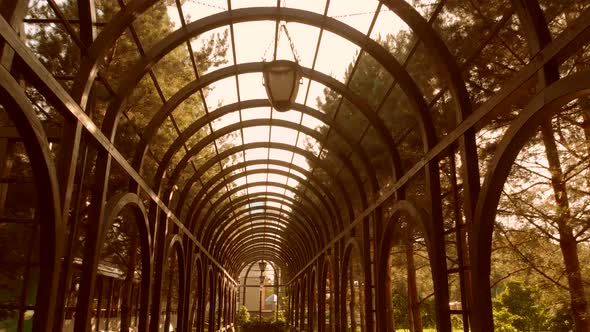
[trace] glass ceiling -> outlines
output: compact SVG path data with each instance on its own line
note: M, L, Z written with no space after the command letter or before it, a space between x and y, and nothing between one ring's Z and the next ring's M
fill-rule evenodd
M364 210L430 146L452 128L438 128L436 122L441 113L457 113L456 91L441 68L438 51L433 47L438 39L421 42L418 26L433 36L444 20L452 21L453 16L446 11L445 1L410 1L400 5L392 1L314 0L253 1L185 0L153 6L127 27L117 41L96 53L104 56L94 88L104 94L93 120L106 131L111 120L116 146L157 192L163 192L171 209L207 248L215 250L214 229L225 230L231 248L248 239L261 248L257 254L264 256L265 240L272 237L282 242L293 236L308 242L283 244L298 247L300 252L311 256L310 247L320 249ZM262 81L262 64L275 59L295 60L303 67L303 76L294 108L284 113L274 110L269 104ZM149 34L142 32L159 9L169 16L168 26ZM458 53L456 59L466 77L481 48L467 56ZM99 31L106 28L114 15L99 7ZM500 13L495 13L483 23L505 31ZM108 62L107 54L120 52L124 46L127 55L120 63ZM423 133L434 127L438 136L429 138ZM119 122L110 119L110 114L122 114ZM62 10L68 7L68 1L61 1ZM415 146L419 146L408 152L403 146ZM30 23L28 29L37 29L39 25ZM249 229L257 231L241 238ZM467 42L447 41L461 46Z

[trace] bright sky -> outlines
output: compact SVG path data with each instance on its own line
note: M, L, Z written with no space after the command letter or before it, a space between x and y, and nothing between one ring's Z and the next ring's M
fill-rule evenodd
M234 24L235 50L230 46L228 57L229 63L222 66L233 65L234 54L238 63L272 60L275 25L275 20ZM359 51L359 47L332 33L324 31L320 45L315 69L331 76L343 82L345 70ZM341 21L363 33L369 33L370 24L380 3L376 0L331 0L327 15ZM233 139L234 144L264 141L272 140L303 148L311 144L319 152L319 143L313 139L290 129L265 127L245 128L243 134L238 131ZM244 110L227 115L213 125L214 130L239 121L258 118L268 118L279 119L300 123L311 128L317 128L321 123L308 116L295 111L281 113L267 108L262 108ZM302 66L311 68L320 32L319 28L291 22L286 25ZM217 0L188 0L181 6L187 22L192 22L204 17L227 10L229 1ZM211 113L219 106L230 104L238 101L236 80L234 76L211 85L213 89L207 97L207 104ZM374 39L408 28L396 15L383 6L369 35ZM255 149L247 152L245 156L240 156L237 161L265 159L269 158L288 161L305 169L310 168L303 156L280 150L270 149ZM262 82L262 73L241 75L238 78L239 90L241 100L267 98ZM296 101L316 109L316 99L323 98L324 85L304 79ZM326 0L281 0L281 6L306 10L321 14L325 12ZM242 178L236 185L268 180L283 183L293 187L297 185L296 181L283 176L268 174L257 174ZM232 9L247 7L276 7L276 0L230 0ZM285 32L281 32L279 37L278 54L276 58L294 60ZM250 187L247 192L277 192L291 197L295 194L279 187ZM181 24L176 7L172 5L169 9L169 14L178 28ZM212 31L200 39L208 38L211 33L221 33L230 27L226 26ZM266 168L265 164L247 169ZM269 166L278 169L282 167Z

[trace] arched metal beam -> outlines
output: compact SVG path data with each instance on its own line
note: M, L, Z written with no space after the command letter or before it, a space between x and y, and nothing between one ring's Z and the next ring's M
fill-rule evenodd
M338 208L337 201L332 192L324 183L321 178L307 170L299 166L285 161L279 160L256 159L238 163L225 168L220 172L214 176L207 182L203 184L200 192L196 194L194 199L202 195L201 191L207 190L204 188L211 188L213 184L235 171L245 169L250 166L263 165L273 165L290 168L302 174L310 181L318 187L327 196L328 201L332 202L332 208L336 208L335 215L332 210L324 211L323 209L317 212L323 216L325 212L329 217L331 227L336 218L342 220L342 217ZM341 196L345 201L346 207L349 211L349 217L352 217L352 205L344 189L339 187L338 189L341 189ZM184 201L179 198L178 207L177 205L176 213L180 216L180 210ZM332 226L328 234L334 234Z
M576 98L590 95L590 72L586 71L573 74L554 83L539 92L512 123L504 135L494 154L493 158L489 165L475 212L473 231L474 238L471 252L473 275L479 279L473 281L479 285L489 284L489 278L491 266L491 257L492 237L497 208L501 193L514 161L524 145L537 131L542 122L550 119L552 115L559 111L561 107ZM481 303L486 308L490 307L486 300ZM474 305L479 305L478 301ZM483 320L489 324L488 320Z
M29 100L20 85L4 67L0 65L0 103L15 124L21 137L31 163L38 199L37 199L40 228L41 233L40 240L39 266L40 272L39 285L36 296L36 307L33 324L35 330L48 331L52 330L55 308L55 299L57 295L58 281L61 252L62 235L65 227L61 214L60 194L55 166L49 150L49 144L42 125L37 117Z
M248 204L257 203L273 202L285 205L292 210L295 210L297 214L307 214L309 211L302 211L302 207L295 200L289 201L285 201L279 198L276 198L272 195L268 196L265 192L258 196L254 196L250 195L245 197L246 198L238 203L241 206ZM228 236L230 236L234 233L240 222L243 222L243 219L238 219L238 216L233 216L230 225L225 226L223 229L218 229L213 235L210 241L213 245L212 249L214 254L220 248L222 248ZM299 239L303 243L303 239ZM296 227L300 227L297 224Z
M141 249L141 257L140 257L142 273L141 288L141 299L142 303L149 303L151 294L150 290L151 284L151 280L150 276L152 272L153 260L153 250L151 241L150 228L145 207L140 197L134 193L120 193L111 197L104 207L103 219L99 227L98 242L100 247L105 242L108 231L123 209L127 207L132 209L135 218L135 222L139 235L139 245ZM139 319L139 326L147 330L148 324L148 310L142 310ZM96 275L96 266L93 272Z
M300 235L289 232L288 225L281 223L286 221L284 217L273 214L258 214L256 215L250 215L241 217L239 221L240 225L235 228L230 234L224 234L223 236L225 240L222 244L222 247L217 248L216 253L219 256L223 256L224 251L233 243L239 240L243 234L251 232L255 230L263 233L268 232L277 235L286 240L291 241L305 241ZM276 222L277 224L268 225L268 222Z
M268 202L281 204L291 209L296 211L297 214L305 215L307 219L313 219L320 216L317 212L317 210L308 206L304 206L301 202L282 194L270 192L258 192L242 196L235 200L235 203L238 208L251 204L264 203ZM211 241L218 241L222 232L218 230L211 236ZM237 215L233 215L229 220L233 223L237 217ZM223 232L231 230L232 225L227 225L230 227L225 227ZM238 213L242 213L242 211L249 211L249 209L243 209L238 211ZM228 214L224 213L222 214L226 215Z
M396 239L400 236L399 231L401 227L399 220L402 216L408 217L407 222L415 224L425 235L427 243L427 248L430 256L432 247L429 243L432 232L432 225L428 224L429 218L425 211L416 206L413 202L402 200L395 203L391 208L390 217L383 227L383 236L377 248L376 257L377 264L376 277L376 287L381 290L376 296L377 317L378 329L385 331L393 330L394 325L392 320L393 314L393 310L391 302L391 284L389 266L390 251Z
M213 201L214 197L213 196L218 194L226 185L224 182L233 182L250 175L261 174L270 174L284 176L289 179L297 180L301 185L305 180L294 174L286 171L275 169L252 169L254 170L249 170L239 173L227 177L225 181L213 187L196 208L195 211L200 211L205 208L205 204L210 201ZM314 194L319 201L325 206L329 208L334 207L324 197L321 192L316 189L313 185L306 188ZM324 225L320 223L317 219L308 219L318 227L325 242L330 233L330 229L323 228ZM301 188L295 187L292 191L301 195L301 196L305 195ZM205 228L205 233L203 236L205 242L210 238L208 228ZM228 204L233 205L232 200ZM213 225L215 220L213 220Z
M265 214L267 215L253 216L244 216L241 221L243 222L232 235L228 236L227 240L219 250L219 256L221 257L225 256L232 246L240 242L243 237L243 233L251 231L250 228L254 229L260 233L270 233L280 235L279 229L282 229L283 238L282 236L283 241L291 241L295 240L301 243L309 241L309 239L301 239L301 235L293 235L287 227L276 229L275 227L269 227L268 223L265 224L266 221L277 222L284 222L286 218L273 214ZM299 256L307 256L312 255L314 249L308 246L301 245L297 246L288 246L288 242L283 244L287 251L294 251L300 253Z
M219 129L212 133L192 147L183 157L173 170L170 176L170 182L175 183L180 175L181 171L187 166L191 158L196 155L208 145L225 135L244 128L260 126L268 126L289 128L300 131L317 140L321 140L321 135L316 131L304 126L289 121L274 119L255 119L253 120L248 120L233 124L227 126ZM340 153L334 149L334 154L346 168L355 182L363 208L367 203L367 196L364 190L363 183L353 164L344 154ZM359 146L352 145L353 150L360 158L366 174L374 174L367 156ZM163 178L164 173L168 167L162 163L158 169L155 179ZM318 158L311 152L299 149L308 159L316 159ZM293 152L299 148L286 144L284 145L289 146L284 149ZM376 181L376 177L370 177L371 183L377 185L372 180ZM167 197L166 192L163 197ZM155 182L161 182L156 179ZM193 204L190 209L193 210ZM195 173L199 173L198 169Z
M431 146L432 142L428 143L428 130L424 130L425 126L429 128L432 124L423 96L413 80L400 63L391 54L375 41L356 30L337 20L315 13L296 9L286 8L256 7L239 9L212 15L191 23L166 37L152 48L146 55L130 72L132 73L120 86L119 97L109 105L102 128L107 136L113 137L120 112L120 107L131 91L150 67L162 57L187 40L211 29L230 24L245 22L265 20L281 20L292 21L322 28L334 33L361 47L391 73L407 96L411 107L419 115L419 120L424 146Z
M250 258L245 261L241 262L241 269L239 266L238 270L240 274L248 265L249 267L247 274L248 273L249 274L251 267L258 262L258 261L252 258ZM275 275L279 274L283 274L280 272L284 270L284 266L274 261L268 259L267 263L270 264L274 271Z
M296 254L283 251L284 248L281 246L280 242L274 239L264 239L260 236L252 235L242 240L244 241L232 249L231 253L222 258L229 259L233 262L249 258L252 254L245 253L247 250L260 252L261 256L261 259L270 260L264 256L279 257L281 261L288 262L288 265L298 264L302 257ZM225 263L230 263L226 259Z
M280 222L283 228L288 228L291 226L290 230L299 242L297 243L307 243L308 245L301 245L305 251L310 251L317 250L317 244L309 243L308 242L312 240L305 236L305 233L301 231L296 218L292 213L285 212L285 216L281 215L281 209L275 208L261 214L245 215L247 211L242 212L241 215L237 216L231 229L226 230L223 239L225 241L231 242L235 236L239 236L239 232L246 226L250 227L252 225L245 225L243 224L255 220L264 220ZM220 251L227 245L222 242ZM277 213L269 213L271 212L279 212Z
M256 142L237 146L226 150L215 157L210 159L195 172L195 175L202 174L216 163L217 160L227 157L239 152L257 148L271 148L293 152L303 156L310 162L320 167L336 181L340 181L336 175L334 169L328 163L321 159L316 157L314 154L306 150L283 143L267 142ZM200 234L200 229L203 225L195 225L195 220L187 220L189 223L186 228L193 229L198 226L196 230L196 234Z
M253 72L262 72L265 63L245 63L234 66L223 68L205 75L200 79L190 83L181 89L164 104L153 117L143 132L142 137L135 152L132 164L135 169L140 169L149 143L168 116L185 100L197 91L221 79L235 75ZM383 122L369 104L346 86L332 77L308 68L302 68L303 76L317 81L337 92L353 104L356 108L362 112L378 134L384 145L388 148L392 164L395 169L400 169L399 156L392 138ZM162 164L167 164L175 152L182 147L184 142L208 123L234 111L256 107L266 107L271 105L267 99L258 100L249 100L223 106L213 112L209 113L198 119L185 130L173 143L162 159ZM357 144L354 140L346 135L346 131L342 128L330 117L305 105L295 104L293 108L321 121L350 142ZM397 171L393 170L394 176Z
M257 193L255 194L251 194L247 196L241 197L239 203L238 201L239 207L252 203L279 202L292 209L298 210L295 213L306 215L309 219L308 211L296 201L292 199L285 201L282 199L289 198L280 194L272 193ZM233 215L231 219L228 219L228 225L221 230L216 230L211 239L212 244L218 242L223 233L233 230L234 225L231 225L236 222L240 215L250 212L248 209L243 209L238 212L240 214ZM307 230L301 225L294 225L301 231L301 235L307 233Z
M277 265L281 266L281 271L285 271L287 269L284 267L288 266L288 262L284 260L285 259L276 255L266 255L263 256L257 252L255 252L241 260L233 260L228 263L228 267L235 271L241 271L248 263L244 264L244 262L255 262L263 258L266 260L277 262ZM267 259L271 256L274 258L271 260ZM238 273L240 272L235 272Z
M239 235L234 241L228 243L228 248L226 248L224 254L219 257L227 257L231 259L235 258L233 254L233 249L241 244L245 241L250 238L261 237L264 242L264 247L268 244L266 241L271 238L273 239L274 243L279 244L281 253L289 257L305 257L310 255L302 251L302 248L296 248L285 245L284 240L289 238L287 232L280 232L277 230L268 231L266 235L261 235L261 229L264 227L255 227L255 228L246 230ZM277 240L272 235L287 236ZM271 236L267 235L271 234Z
M293 188L281 183L266 181L261 182L257 182L246 184L236 187L222 195L219 199L212 203L212 204L205 215L204 219L205 221L209 220L208 216L214 211L217 206L224 202L226 198L242 190L255 186L268 186L268 185L292 191ZM305 228L309 237L314 239L316 241L321 242L322 234L318 232L318 230L313 227L314 225L306 222L301 225L306 227ZM207 230L202 230L200 228L194 233L198 236L202 232L206 232ZM215 219L210 222L208 223L213 223ZM307 197L303 199L310 200ZM205 238L202 235L201 238Z
M301 265L301 257L282 255L279 249L275 251L269 250L261 245L259 242L253 242L257 239L252 239L244 242L233 253L231 261L223 262L231 266L234 265L238 265L238 262L253 258L258 259L271 260L267 257L275 258L272 260L281 262L289 269L292 267Z
M521 25L521 29L525 35L528 46L530 56L533 57L551 42L551 36L544 17L543 12L536 1L522 0L524 1L512 1L512 5L516 11ZM473 256L471 265L476 266L472 271L473 288L471 297L473 303L473 307L484 309L472 312L472 328L478 330L485 330L493 327L492 302L492 296L489 285L490 285L489 274L482 274L477 272L482 270L479 263L474 262L478 256ZM559 78L558 66L556 60L552 59L538 72L536 89L538 93L548 85L556 82ZM491 246L487 247L487 241L483 244L472 244L473 248L478 246L491 255ZM484 182L483 196L488 195L487 183ZM502 189L506 180L502 181L498 181L498 186ZM493 215L497 210L497 205L495 205ZM546 118L544 121L550 122L550 118ZM479 236L473 239L479 241ZM492 238L492 233L487 234ZM491 262L491 257L486 260ZM483 269L486 273L489 269ZM477 293L475 289L481 290ZM491 232L493 232L493 226Z
M179 234L175 234L170 241L166 251L165 260L163 265L164 271L161 272L165 275L168 275L168 278L173 278L170 272L177 272L178 276L177 294L178 308L184 308L185 303L188 303L184 290L186 286L186 270L185 247L182 238ZM179 330L184 330L183 326L185 323L183 314L177 314L176 321L176 325ZM168 260L173 257L175 258L178 266L178 271L173 270L168 268ZM156 312L161 313L161 301L158 301L157 304L152 304L152 308L156 307L157 309L152 309L152 313ZM167 290L169 292L174 291L174 286ZM166 278L162 279L166 281Z
M224 106L209 114L199 119L189 126L173 143L169 148L162 159L163 164L167 164L172 157L194 133L205 126L208 122L213 121L231 112L249 108L269 106L268 100L253 100L245 101ZM345 130L333 124L331 119L323 114L303 105L295 104L294 108L321 121L327 125L334 127L334 131L345 137ZM136 152L134 159L134 163L135 167L140 167L143 154L138 151L145 151L145 147L141 148L142 143L140 141L140 146ZM185 187L181 192L179 199L179 205L183 205L185 199L191 187ZM149 133L141 137L150 137L155 135L155 132L149 131ZM148 129L144 132L148 133ZM143 144L147 144L146 140ZM347 142L350 139L346 138Z
M384 4L404 21L416 34L422 43L436 55L431 57L441 74L440 78L448 82L450 91L456 106L456 124L458 125L466 119L472 112L471 101L465 85L461 71L455 59L440 36L431 24L408 3L403 0L382 0ZM468 221L472 220L473 213L480 188L479 168L475 140L475 129L471 128L464 133L459 139L459 146L462 151L464 194L466 199L465 212Z
M290 211L285 210L280 208L271 206L267 206L265 209L265 214L268 214L272 216L276 216L277 218L282 219L281 214L288 216L292 222L288 223L293 227L292 231L299 231L298 233L303 239L308 239L305 241L307 245L306 250L319 250L322 243L314 243L314 239L309 237L310 236L305 234L308 232L301 232L299 226L308 220L301 219L301 216ZM249 210L243 210L235 216L240 219L240 216L247 214ZM276 214L270 213L271 212L276 212ZM309 231L308 228L304 230ZM260 216L264 216L261 213ZM237 218L236 221L240 221Z
M224 151L210 159L203 165L200 168L187 182L195 182L199 176L205 172L219 161L238 153L244 152L250 149L263 148L269 148L282 149L286 147L293 147L288 145L280 143L258 142L253 143L249 143L230 148ZM314 166L322 168L335 182L336 186L345 192L344 185L342 181L336 176L333 168L329 167L328 163L325 162L320 159L308 159ZM189 217L185 218L185 224L189 224L189 229L193 229L194 225L190 223ZM295 153L304 152L304 158L310 154L301 149L296 149ZM339 230L343 227L341 219L337 219ZM353 206L347 206L350 211ZM350 199L346 199L346 202L350 202Z

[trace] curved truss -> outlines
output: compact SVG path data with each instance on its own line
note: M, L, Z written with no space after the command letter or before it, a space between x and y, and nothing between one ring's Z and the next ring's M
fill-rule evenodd
M446 7L445 0L434 4L431 18L426 18L412 4L402 0L379 0L368 34L328 14L329 0L323 13L281 6L239 8L226 10L186 23L180 1L176 1L181 25L144 50L133 26L137 19L159 3L155 1L131 0L95 33L95 12L93 0L79 1L79 37L58 7L52 9L82 50L83 59L68 93L42 65L10 25L23 20L16 12L0 20L3 51L0 60L0 102L13 121L30 159L40 198L37 209L43 216L42 227L41 277L36 307L35 330L61 329L64 320L53 322L53 312L64 315L66 291L72 280L72 262L60 270L60 256L72 260L72 246L60 247L69 231L76 235L78 224L86 227L80 290L77 300L76 329L86 330L92 319L93 298L97 290L100 250L107 229L123 209L130 206L138 223L143 278L137 290L141 304L140 328L156 331L159 317L167 254L170 250L179 258L179 295L198 289L198 298L179 297L178 328L187 329L197 321L202 332L206 320L212 329L231 328L220 323L234 318L237 292L236 276L250 264L260 260L271 261L288 289L295 329L326 329L315 324L325 319L325 268L331 269L335 331L347 328L347 268L352 262L350 253L354 245L362 270L365 326L385 330L393 328L387 283L389 253L401 214L422 226L433 277L438 331L451 331L451 314L462 314L467 328L484 331L493 329L491 298L490 287L491 243L499 197L518 152L541 125L573 99L590 94L590 76L584 72L559 77L559 65L576 52L583 51L590 38L590 11L585 12L553 40L539 3L533 0L513 1L503 25L516 13L531 58L500 90L474 110L464 76L474 54L454 54L433 24ZM300 68L304 79L310 81L305 100L292 105L300 121L277 117L266 99L241 99L239 77L262 73L265 62L237 62L234 27L242 23L270 22L276 25L274 44L277 49L279 26L281 21L309 26L320 31L312 66ZM162 105L154 105L145 126L137 129L138 144L123 147L132 154L124 158L115 142L128 101L143 79L150 79L161 93L154 66L172 52L185 47L190 52L189 61L194 67L194 78L167 97L161 92ZM351 81L363 56L373 60L392 81L389 92L398 87L415 122L419 146L412 147L421 158L412 165L401 165L406 153L384 119L393 111L380 109L387 99L373 101L353 90ZM406 64L370 35L379 13L387 10L404 22L415 43L409 57L421 46L437 71L441 88L430 102ZM516 93L525 97L527 106L509 125L486 172L481 190L475 133L511 102ZM229 28L234 62L202 75L197 71L191 41L223 27ZM343 81L315 68L323 32L329 32L360 50ZM59 112L65 128L56 172L42 123L32 109L33 100L17 82L17 76ZM101 72L109 52L129 30L141 55L123 74L115 90ZM441 160L461 160L458 175L462 202L455 207L461 221L452 229L446 224L441 189ZM463 308L457 313L449 309L449 271L447 265L446 236L454 231L462 245L456 252ZM225 80L235 78L238 100L212 110L207 106L206 91ZM307 96L312 83L323 87L338 100L335 111L310 106ZM432 107L442 97L455 120L445 137L438 137ZM174 123L175 111L194 95L204 109L181 129ZM157 157L150 155L160 129L173 121L176 135ZM104 114L92 114L96 99L91 95L99 81L113 94ZM352 132L339 113L345 103L367 123L363 133ZM378 169L370 146L362 141L368 131L373 132L386 164ZM125 192L113 193L113 161L124 171ZM272 129L297 133L294 145L272 140ZM260 128L268 131L268 139L245 141L243 133ZM261 110L270 113L242 120L242 112ZM232 135L242 138L220 149L217 143ZM422 197L407 195L414 183L420 185ZM89 205L83 223L75 213L82 205ZM152 175L145 169L149 157L157 164ZM318 144L311 148L301 146L300 136ZM85 198L79 193L92 182L92 194ZM292 156L291 160L271 157L271 152ZM536 96L529 96L526 91L534 80ZM319 320L304 318L317 308ZM193 269L201 272L196 280L190 280ZM266 157L252 158L260 150L266 151ZM304 117L320 125L316 127L303 121ZM240 122L223 122L236 115ZM219 310L210 310L206 318L205 305Z

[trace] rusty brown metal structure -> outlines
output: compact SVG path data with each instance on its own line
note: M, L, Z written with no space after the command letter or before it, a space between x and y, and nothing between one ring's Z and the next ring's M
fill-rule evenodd
M298 331L341 331L358 326L362 331L393 331L389 254L409 224L424 236L432 275L437 331L451 331L451 316L462 318L464 330L493 331L490 285L491 243L499 198L516 156L530 137L569 102L590 92L590 75L583 71L560 76L558 66L589 45L590 37L590 10L581 11L557 34L552 34L540 3L535 0L504 0L502 16L490 17L478 36L464 36L467 50L451 50L436 24L455 1L429 1L428 12L403 0L371 1L369 31L362 31L330 12L331 1L322 1L322 10L298 9L293 0L234 9L235 1L191 2L216 8L215 13L187 21L183 1L166 1L166 5L180 17L179 26L150 45L143 45L136 31L137 21L161 2L154 0L121 0L115 13L105 22L93 0L77 0L76 17L64 12L64 1L44 0L54 13L49 17L32 17L27 0L0 0L0 100L6 124L0 130L0 205L0 232L25 235L21 297L0 302L0 309L13 313L17 331L25 330L26 313L33 312L33 331L92 330L109 329L113 316L142 331L230 331L247 287L239 274L261 260L270 261L281 278L271 286L289 299L283 303L291 327ZM242 97L241 75L262 74L264 62L237 62L234 27L255 22L273 22L276 49L281 21L316 29L318 39L307 41L312 61L302 64L304 98L297 99L291 112L314 120L322 129L279 117L242 118L242 114L262 109L274 115L268 99ZM472 65L493 38L507 29L517 30L529 57L487 100L474 104L472 90L467 88ZM27 30L46 23L60 28L77 47L81 56L73 75L64 78L44 66L26 38ZM229 29L230 62L202 73L193 52L195 38L220 28ZM344 80L316 68L323 39L329 34L358 48L358 55ZM511 120L486 168L483 172L475 138L479 130L512 106L516 100L525 107ZM414 119L407 126L419 142L411 152L394 136L383 115L397 110L382 107L393 91L400 91ZM387 77L388 92L377 101L358 93L352 81L362 57L371 58ZM375 23L393 17L406 25L414 44L402 60L371 32ZM179 90L162 92L161 75L176 75L156 68L157 62L180 48L193 72ZM7 216L19 185L6 180L16 157L26 159L31 215ZM130 67L119 73L117 85L103 69L111 51L124 34L132 36L138 55ZM148 80L161 98L140 121L124 107L141 82ZM434 78L444 88L427 97L423 83L408 67L418 51L430 61ZM112 232L125 227L132 231L118 250L126 252L130 270L114 269L104 257L107 243L124 237ZM215 108L205 101L208 88L226 79L235 80L237 100ZM323 112L308 97L312 83L324 88L339 98L334 113ZM289 130L318 142L316 150L275 140L269 128ZM269 130L268 140L247 142L243 139L223 149L219 142L226 136L258 128ZM194 96L204 111L183 127L177 124L175 109ZM363 133L352 132L339 113L344 104L364 120ZM452 164L451 193L441 193L441 164L444 159ZM449 276L459 279L460 308L450 308ZM365 139L369 135L382 147L385 166L377 164ZM447 111L454 120L450 128L441 128L434 116ZM121 146L116 137L132 127L133 146ZM173 134L162 148L156 138L164 126ZM452 195L452 220L443 212L445 195ZM256 149L267 151L267 158L246 159ZM218 126L225 116L238 114L239 121ZM270 151L283 151L290 158L274 158ZM296 157L307 161L309 169L292 162ZM418 185L423 189L419 198L410 187ZM98 93L110 95L99 107ZM455 250L448 252L449 237L454 238ZM0 265L16 270L14 263L2 261ZM155 165L148 175L144 169L149 162ZM360 303L360 313L350 313Z

